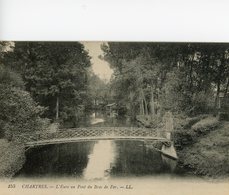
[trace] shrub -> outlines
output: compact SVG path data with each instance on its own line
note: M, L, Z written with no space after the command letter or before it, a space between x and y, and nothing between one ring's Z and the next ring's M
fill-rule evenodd
M0 117L0 123L1 125L0 129L2 133L3 134L9 139L11 139L13 133L14 134L15 134L23 132L29 132L33 131L40 130L42 129L41 124L45 122L40 118L39 117L45 109L43 107L39 106L34 102L29 93L21 89L10 86L11 85L0 84L0 110L1 108Z
M219 126L219 122L217 118L213 117L208 117L198 122L192 126L192 130L198 133L203 134L204 134L209 131L214 129Z
M187 129L188 129L192 127L192 125L193 125L199 121L209 116L210 115L202 114L204 115L199 115L194 117L190 117L183 115L178 115L174 117L174 128L177 130L182 129L180 130Z
M179 125L179 128L176 128L173 134L174 141L176 146L178 149L182 149L183 146L188 145L195 143L199 136L207 133L212 130L213 130L218 127L219 123L220 124L217 118L208 116L207 118L207 115L200 115L200 116L184 120L181 121ZM195 121L199 121L197 122L195 124Z
M12 71L7 67L3 66L5 65L0 64L0 83L6 85L21 88L21 89L24 88L24 84L22 79L20 75Z
M156 115L153 117L149 115L148 116L146 115L138 115L137 114L136 119L139 123L145 127L150 128L156 128L160 126L161 126L162 122L162 121L161 117Z
M205 113L209 113L213 111L214 105L214 96L210 92L206 93L202 91L201 92L193 94L192 98L191 99L193 107L189 110L189 114L194 115Z

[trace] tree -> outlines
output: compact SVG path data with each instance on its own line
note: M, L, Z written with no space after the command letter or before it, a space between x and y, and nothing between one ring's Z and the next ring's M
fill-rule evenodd
M101 80L98 76L93 73L92 72L89 76L89 91L90 95L93 100L93 103L95 108L99 106L100 105L104 105L108 104L109 100L109 94L108 96L109 90L108 85L110 85L104 82L106 81Z
M13 87L10 85L5 85L1 83L0 86L0 106L1 110L0 117L1 130L3 134L18 134L24 132L29 132L43 129L42 125L43 123L41 118L40 117L42 113L44 110L44 108L36 104L31 97L28 92L25 91L15 87Z
M52 119L59 120L63 122L72 122L74 126L81 112L86 109L85 107L88 103L84 101L88 100L87 94L88 86L88 70L91 66L90 59L82 44L77 42L33 42L15 42L14 51L8 54L4 59L5 63L19 72L25 82L26 89L30 92L36 101L48 108L44 115Z
M109 42L102 46L104 53L102 58L110 63L114 71L113 85L117 94L125 103L137 101L139 105L131 104L137 108L140 108L138 113L146 115L149 114L153 115L159 110L163 111L169 109L176 113L181 112L189 114L207 113L213 106L211 103L214 96L214 84L217 89L215 100L216 103L222 87L226 93L228 86L228 48L228 44L214 44L192 43L117 43ZM139 99L125 99L129 97L139 96Z
M35 103L29 93L25 91L24 83L21 76L8 67L5 66L2 59L6 53L10 52L11 48L8 46L12 44L5 42L0 42L0 50L1 50L0 54L1 58L0 69L0 111L1 109L0 116L0 136L4 136L10 140L11 140L13 134L15 135L24 132L29 132L38 130L42 130L48 125L48 121L40 117L44 109L44 108Z

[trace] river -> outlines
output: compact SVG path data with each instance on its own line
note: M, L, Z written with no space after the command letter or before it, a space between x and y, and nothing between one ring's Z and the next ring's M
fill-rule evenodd
M20 178L77 178L87 180L132 177L153 177L161 175L170 176L175 176L180 175L182 171L176 166L177 162L164 156L159 152L149 147L146 143L139 141L118 141L103 140L95 142L90 141L81 143L73 143L50 145L29 149L26 153L26 161L23 167L15 177ZM101 114L93 113L90 117L90 126L133 126L137 125L128 120L113 118L115 117L105 117Z

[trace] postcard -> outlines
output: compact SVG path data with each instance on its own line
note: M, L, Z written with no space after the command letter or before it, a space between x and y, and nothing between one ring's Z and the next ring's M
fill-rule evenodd
M14 194L146 194L154 195L171 194L181 195L206 194L229 194L229 161L228 150L229 142L229 43L161 42L136 42L82 41L61 42L21 41L1 41L0 46L0 164L1 190L3 195Z

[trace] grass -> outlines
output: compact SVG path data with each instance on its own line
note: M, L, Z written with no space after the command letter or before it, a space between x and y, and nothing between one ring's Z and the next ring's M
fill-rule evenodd
M191 130L196 137L195 141L191 144L184 146L183 150L178 150L178 154L181 162L184 167L188 169L193 173L197 175L207 176L213 178L228 178L229 176L229 122L223 122L219 123L219 121L215 118L208 117L208 118L202 120L192 126Z
M173 135L174 143L176 148L179 159L179 164L188 172L192 175L203 176L210 178L225 178L229 179L229 122L218 121L218 118L208 115L201 115L191 118L187 117L180 115L182 116L174 116L174 130ZM150 120L147 120L144 118L139 117L138 119L141 123L146 124L150 127Z
M199 122L196 123L190 128L194 131L198 133L205 133L214 129L218 127L220 123L216 117L208 117L204 119L199 121Z
M176 125L175 128L173 135L174 143L176 147L176 148L181 149L187 145L189 145L193 144L202 136L217 128L220 124L220 123L217 118L210 116L199 116L201 117L196 117L193 119L187 118L184 123L184 121L180 122L179 125ZM194 121L199 121L195 123L194 122Z

